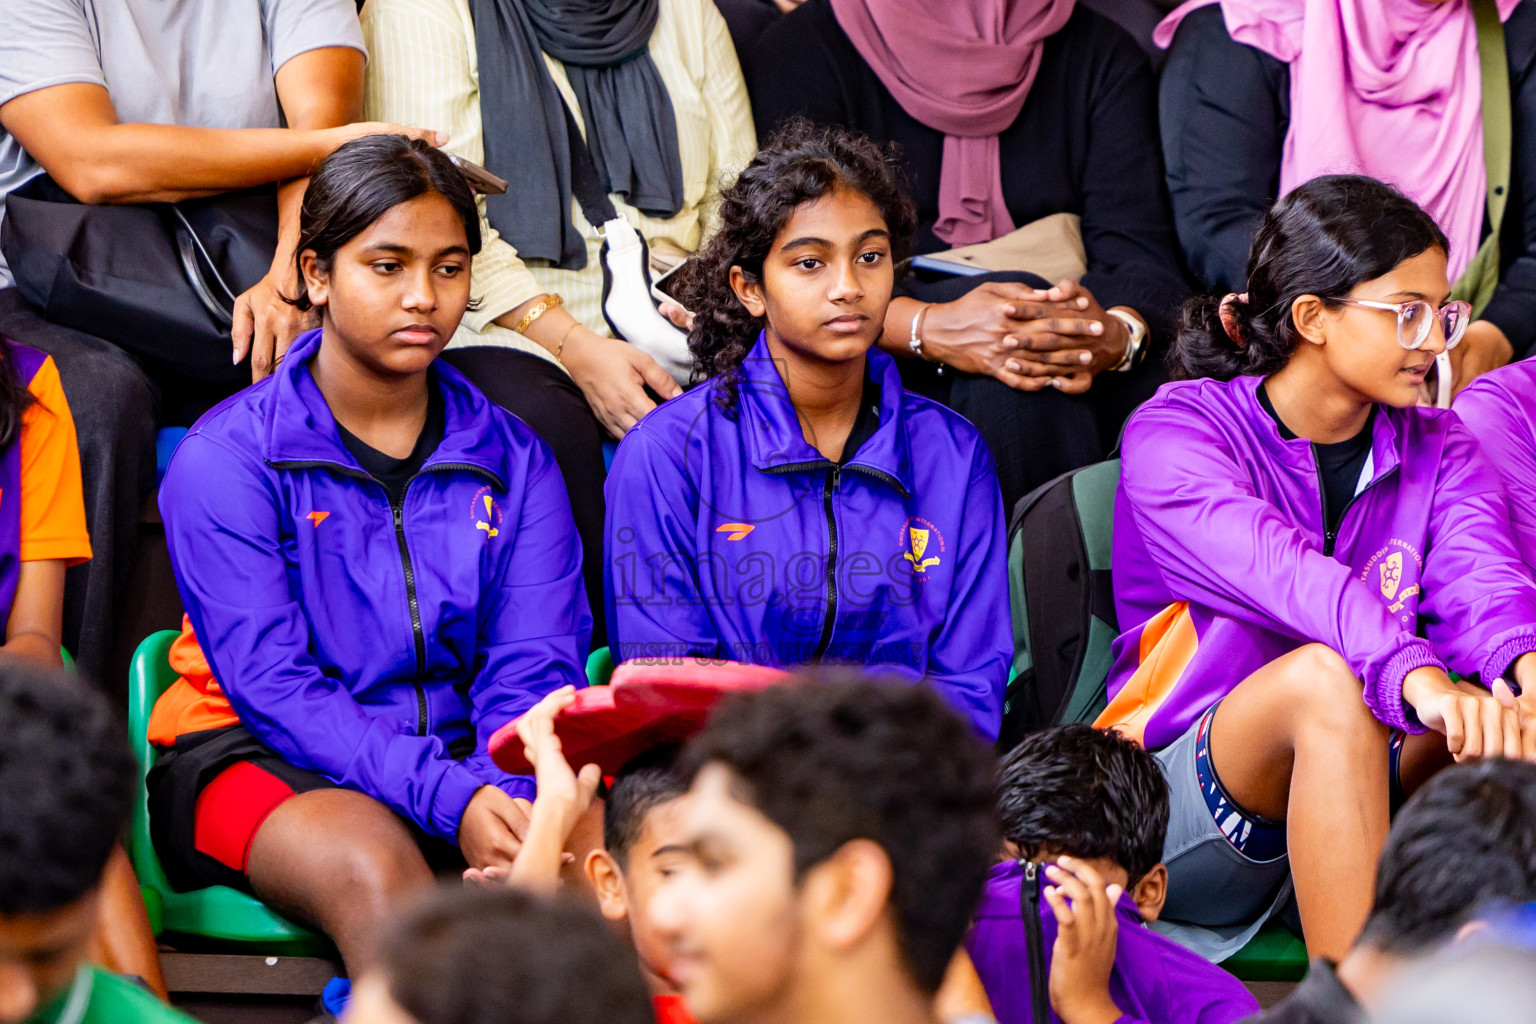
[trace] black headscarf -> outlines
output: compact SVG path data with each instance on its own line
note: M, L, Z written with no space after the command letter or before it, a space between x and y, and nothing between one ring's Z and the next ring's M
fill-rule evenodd
M586 266L586 245L572 224L569 123L560 94L544 66L543 53L563 62L586 128L586 140L606 192L622 194L628 204L652 216L671 217L683 207L683 178L675 115L670 98L647 48L658 18L659 0L469 0L475 31L479 67L481 112L487 169L512 182L506 195L486 197L488 222L526 258L547 260L566 270Z

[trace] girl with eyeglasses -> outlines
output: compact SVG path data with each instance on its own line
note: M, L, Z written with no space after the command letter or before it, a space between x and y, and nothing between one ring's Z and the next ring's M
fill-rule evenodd
M1216 960L1235 952L1295 895L1309 953L1339 959L1353 943L1369 911L1374 871L1394 803L1450 761L1496 756L1536 758L1536 584L1517 553L1497 472L1454 412L1418 407L1419 387L1435 356L1461 341L1470 315L1465 303L1447 301L1447 237L1424 211L1389 185L1360 176L1325 176L1296 188L1267 213L1249 257L1245 293L1191 301L1173 351L1178 377L1132 417L1125 434L1114 538L1114 590L1120 627L1101 726L1117 728L1157 752L1171 782L1172 810L1164 855L1171 876L1164 918L1178 938Z

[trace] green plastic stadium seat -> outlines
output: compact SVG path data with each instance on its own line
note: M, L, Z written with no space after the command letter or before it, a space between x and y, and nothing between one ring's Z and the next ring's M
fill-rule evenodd
M131 662L129 682L129 733L141 770L129 837L129 851L156 934L171 934L203 945L274 955L301 956L334 956L334 946L323 936L287 920L250 895L228 887L216 886L187 893L177 892L169 885L150 838L145 777L159 754L147 739L148 722L156 699L178 678L168 661L171 644L180 633L168 629L150 635L139 646Z
M1307 971L1309 961L1304 943L1282 926L1272 922L1263 929L1241 950L1225 961L1221 965L1239 979L1249 982L1299 982Z
M615 667L609 647L603 647L592 651L587 662L586 669L589 685L596 686L608 684Z

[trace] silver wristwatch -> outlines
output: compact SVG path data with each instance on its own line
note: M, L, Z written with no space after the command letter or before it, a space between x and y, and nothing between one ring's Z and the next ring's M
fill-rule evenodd
M1111 372L1128 372L1138 365L1139 357L1148 333L1147 326L1137 317L1123 310L1110 308L1107 313L1124 323L1129 333L1129 339L1124 356L1120 362L1111 368Z

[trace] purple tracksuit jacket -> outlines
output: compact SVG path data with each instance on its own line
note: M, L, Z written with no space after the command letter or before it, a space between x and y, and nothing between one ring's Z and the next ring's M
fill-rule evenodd
M927 678L985 737L997 736L1012 647L1007 585L1005 524L993 461L978 432L958 414L903 389L894 359L875 349L868 354L870 378L879 384L878 428L843 465L832 464L807 442L786 388L761 336L743 364L737 407L730 414L720 408L714 383L703 384L651 411L623 440L607 479L606 586L611 637L616 659L695 656L781 666L823 661L871 664L912 680Z
M1118 926L1115 966L1110 978L1110 994L1122 1014L1116 1024L1226 1024L1259 1012L1259 1004L1240 981L1205 959L1146 927L1130 895L1123 895L1117 906ZM1032 1024L1030 954L1020 898L1025 871L1017 861L996 864L989 874L966 946L985 988L999 1024ZM1039 895L1043 874L1027 884L1034 885L1045 973L1038 983L1046 986L1057 927L1053 912ZM1060 1018L1052 1011L1050 1021L1060 1024Z
M1285 440L1255 395L1261 378L1249 376L1226 382L1199 380L1167 384L1133 416L1125 431L1113 550L1115 600L1123 633L1115 642L1107 708L1097 724L1118 727L1154 750L1175 741L1211 706L1256 669L1305 643L1323 643L1340 654L1363 682L1363 699L1381 722L1413 733L1424 729L1402 698L1403 677L1418 666L1437 665L1490 683L1536 646L1536 584L1514 545L1502 483L1472 435L1453 411L1379 407L1361 488L1344 512L1336 536L1325 530L1317 462L1307 439Z
M1478 440L1501 476L1509 499L1511 518L1518 547L1527 565L1536 568L1536 359L1525 359L1479 377L1459 395L1454 404L1455 411Z
M562 479L549 449L520 421L494 405L453 368L438 361L429 372L445 398L445 435L396 505L349 453L307 365L321 341L318 329L298 338L273 376L230 399L203 417L179 446L161 487L159 499L178 585L209 664L245 728L289 762L374 797L432 834L454 841L463 812L477 788L493 783L514 797L533 797L532 779L508 775L493 764L485 746L490 735L560 685L582 685L591 621L581 578L581 552ZM470 747L463 761L448 753Z

